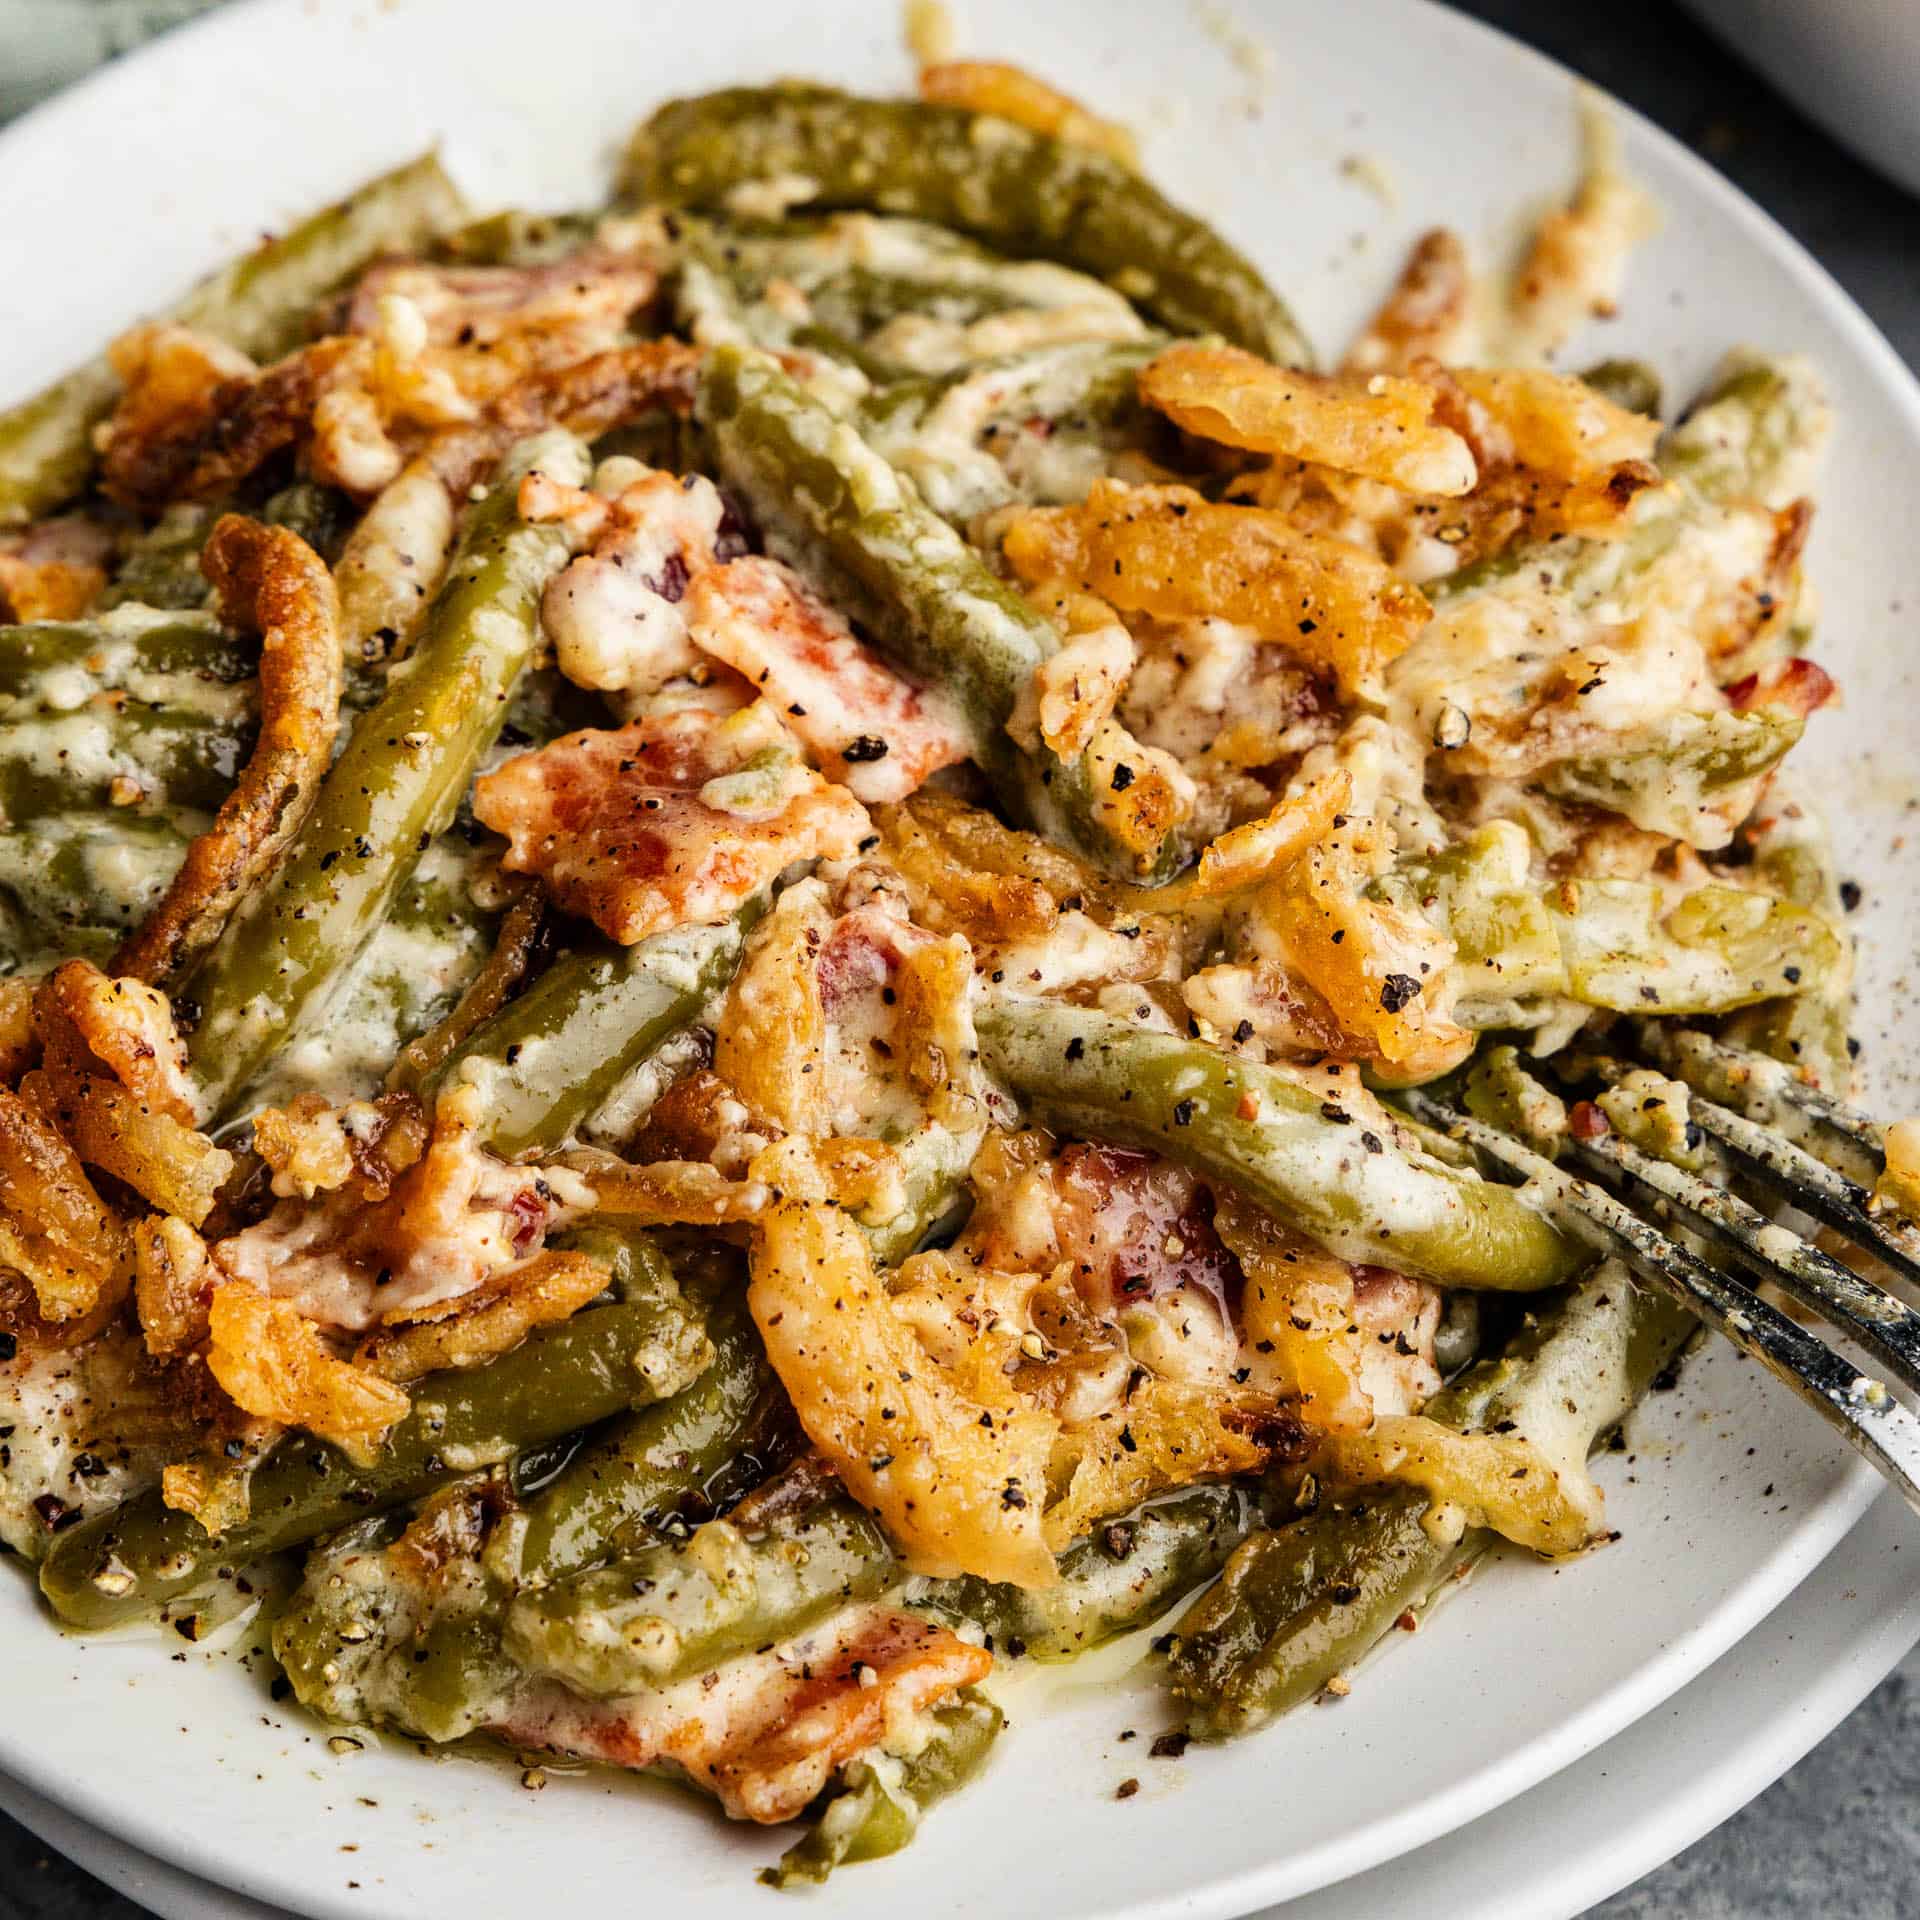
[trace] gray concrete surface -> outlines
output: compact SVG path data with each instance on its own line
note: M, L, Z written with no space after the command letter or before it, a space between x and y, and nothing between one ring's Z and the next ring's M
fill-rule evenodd
M1530 42L1629 102L1705 155L1809 247L1862 305L1911 365L1920 362L1920 204L1852 160L1723 47L1666 0L1618 0L1604 8L1569 0L1472 0L1464 9ZM1766 1793L1706 1839L1595 1910L1590 1920L1783 1920L1844 1913L1852 1920L1901 1920L1920 1913L1920 1652L1916 1652L1843 1726ZM0 0L0 75L70 77L84 64L192 11L187 0ZM0 1920L142 1920L143 1913L0 1816ZM3 87L7 107L25 103Z

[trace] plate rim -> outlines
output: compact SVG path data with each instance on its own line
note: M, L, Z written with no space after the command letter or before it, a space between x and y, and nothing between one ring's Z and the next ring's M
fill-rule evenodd
M1660 1654L1549 1730L1395 1816L1334 1842L1211 1879L1203 1887L1132 1902L1114 1920L1232 1920L1276 1899L1293 1898L1381 1865L1466 1824L1564 1769L1642 1718L1712 1666L1794 1593L1858 1523L1878 1487L1871 1470L1857 1462L1789 1553L1771 1555L1747 1581L1741 1604L1716 1608L1709 1631L1678 1634ZM1435 33L1460 35L1484 59L1512 61L1539 83L1586 89L1637 139L1649 144L1707 205L1713 216L1783 263L1862 362L1877 391L1895 405L1913 439L1920 440L1920 380L1839 282L1794 235L1676 136L1549 54L1438 0L1389 0ZM229 4L175 26L29 110L0 130L0 171L42 142L57 143L68 123L83 130L120 89L144 90L148 73L229 37L240 43L259 35L275 13L311 13L331 0L229 0ZM191 1873L208 1857L185 1836L114 1802L108 1785L75 1774L53 1792L31 1775L29 1752L0 1725L0 1763L56 1804ZM361 1917L372 1908L326 1887L301 1888L299 1912ZM203 1875L257 1899L271 1877L219 1858L220 1871ZM1784 1584L1776 1587L1781 1559L1791 1562Z
M1831 1734L1920 1642L1920 1593L1910 1592L1905 1604L1856 1617L1837 1658L1794 1629L1809 1610L1843 1598L1866 1554L1889 1554L1890 1535L1909 1547L1920 1541L1898 1496L1884 1491L1824 1563L1749 1636L1667 1700L1668 1710L1698 1713L1725 1689L1744 1690L1742 1677L1730 1671L1756 1639L1769 1641L1759 1657L1775 1671L1801 1661L1807 1669L1786 1689L1766 1743L1732 1750L1672 1801L1654 1796L1649 1809L1625 1827L1613 1826L1604 1868L1594 1850L1574 1866L1571 1886L1560 1862L1551 1888L1528 1883L1502 1887L1485 1920L1568 1920L1671 1860L1761 1794ZM286 1913L141 1851L105 1829L90 1825L10 1776L0 1775L0 1806L44 1843L130 1899L152 1907L165 1920L286 1920ZM1564 1771L1574 1774L1593 1764L1644 1792L1621 1747L1637 1740L1649 1714ZM1522 1815L1529 1796L1523 1794L1431 1843L1435 1846L1496 1839L1483 1825ZM1286 1909L1289 1920L1334 1920L1316 1905L1353 1887L1335 1882ZM1424 1849L1415 1849L1357 1877L1418 1873ZM1589 1809L1568 1815L1590 1832ZM158 1877L163 1898L155 1907L149 1876ZM1564 1784L1564 1774L1537 1784ZM1255 1920L1279 1920L1278 1910Z

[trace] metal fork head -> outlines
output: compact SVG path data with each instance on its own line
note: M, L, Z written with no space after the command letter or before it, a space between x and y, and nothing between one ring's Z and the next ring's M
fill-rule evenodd
M1516 1176L1567 1229L1624 1258L1643 1279L1662 1288L1770 1371L1847 1438L1920 1513L1920 1421L1883 1383L1774 1306L1748 1283L1710 1264L1609 1190L1616 1186L1729 1248L1756 1281L1769 1281L1858 1341L1890 1376L1920 1394L1920 1314L1703 1175L1617 1135L1590 1103L1575 1108L1563 1156L1599 1177L1588 1180L1509 1133L1417 1089L1400 1095L1414 1116L1471 1146L1492 1164ZM1820 1216L1865 1250L1909 1272L1909 1258L1866 1211L1861 1186L1779 1132L1710 1102L1692 1101L1688 1109L1729 1165L1751 1172L1796 1203L1817 1189L1834 1204ZM1661 1047L1662 1064L1737 1096L1743 1084L1713 1052ZM1864 1141L1878 1133L1868 1117L1840 1108L1844 1121L1817 1114L1806 1137L1823 1139L1822 1128L1847 1140L1853 1167L1864 1166ZM1617 1086L1631 1063L1589 1055L1586 1070ZM1757 1097L1779 1102L1787 1097L1763 1079Z

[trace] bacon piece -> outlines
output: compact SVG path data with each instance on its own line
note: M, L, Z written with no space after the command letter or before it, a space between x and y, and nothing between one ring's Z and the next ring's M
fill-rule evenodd
M700 659L689 636L688 582L715 562L726 506L710 480L649 470L611 499L534 474L521 483L520 510L531 520L560 522L592 545L550 583L542 600L542 620L562 673L578 685L596 690L649 693L696 668Z
M1053 1176L1054 1222L1060 1257L1073 1262L1076 1288L1091 1309L1105 1313L1191 1285L1212 1297L1224 1318L1239 1281L1236 1265L1214 1228L1212 1195L1188 1171L1153 1154L1102 1144L1070 1145L1058 1158Z
M1837 683L1815 662L1805 657L1794 657L1744 677L1725 688L1729 699L1735 710L1780 709L1805 718L1837 697Z
M104 586L115 543L111 532L98 522L76 514L44 522L0 543L0 617L20 622L73 619L83 614Z
M449 376L462 394L474 399L492 398L528 372L567 365L614 347L629 336L631 317L654 297L659 276L642 262L601 247L589 247L555 262L530 267L429 265L407 261L383 263L362 274L346 312L347 332L389 339L395 326L394 299L404 300L410 310L403 321L416 335L410 343L423 361Z
M936 696L908 681L855 636L846 620L789 568L774 560L750 556L713 568L694 579L686 597L686 622L695 644L745 677L774 705L829 775L869 805L897 801L916 791L934 771L966 760L969 749L961 729Z
M844 1612L783 1646L746 1656L665 1692L605 1703L587 1701L554 1684L523 1694L492 1731L517 1749L554 1751L631 1769L670 1764L718 1797L731 1817L768 1825L795 1818L846 1762L883 1744L912 1717L992 1671L992 1656L941 1626L881 1605Z
M662 715L615 730L583 730L509 761L476 783L473 810L483 824L509 837L508 871L539 873L559 906L592 919L608 936L628 946L671 927L721 922L795 860L851 858L871 829L866 814L849 792L829 784L802 765L778 716L763 702L724 719L699 710Z

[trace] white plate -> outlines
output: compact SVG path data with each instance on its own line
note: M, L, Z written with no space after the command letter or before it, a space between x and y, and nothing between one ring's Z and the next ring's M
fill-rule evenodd
M1012 1906L1069 1920L1233 1915L1358 1873L1472 1819L1588 1752L1703 1670L1793 1590L1865 1509L1873 1484L1811 1416L1724 1351L1712 1352L1646 1414L1637 1467L1613 1461L1606 1476L1622 1543L1574 1568L1499 1565L1331 1710L1301 1714L1250 1745L1153 1762L1144 1751L1158 1718L1150 1689L1085 1670L1017 1719L990 1772L897 1860L850 1872L832 1890L836 1915L959 1916ZM402 0L256 0L115 67L0 138L10 256L36 269L0 275L1 385L25 389L236 244L436 137L475 198L560 203L594 194L619 132L660 94L799 69L880 87L905 79L892 0L738 0L691 30L684 9L632 0ZM699 1899L708 1915L765 1911L746 1870L772 1849L648 1783L576 1777L527 1794L510 1772L459 1759L430 1765L396 1744L336 1757L310 1723L274 1709L247 1673L141 1637L56 1641L17 1583L0 1589L8 1678L0 1766L85 1817L194 1872L306 1913L378 1916L537 1906L561 1874L570 1900L623 1897L640 1869L650 1900ZM1444 217L1489 251L1511 241L1526 203L1565 189L1573 169L1572 84L1560 70L1459 17L1399 0L1344 7L1276 0L1221 30L1222 7L968 0L969 46L1029 61L1147 129L1155 174L1256 252L1329 343L1377 296L1413 233ZM1920 896L1920 843L1902 839L1917 712L1892 634L1920 599L1920 395L1868 323L1782 234L1671 141L1630 121L1628 157L1668 210L1633 279L1625 318L1583 346L1648 353L1683 393L1736 338L1809 349L1825 367L1846 420L1812 555L1827 605L1824 648L1850 689L1847 712L1818 722L1804 759L1821 769L1846 856L1872 897L1863 1022L1880 1105L1906 1105L1915 1061L1882 1030Z
M1910 1571L1920 1525L1889 1492L1791 1596L1741 1643L1660 1707L1591 1754L1469 1825L1355 1877L1268 1912L1269 1920L1381 1920L1382 1915L1472 1912L1477 1920L1568 1920L1674 1856L1779 1777L1859 1704L1920 1636L1920 1595ZM143 1854L0 1775L0 1808L108 1884L167 1920L284 1920L283 1914Z

